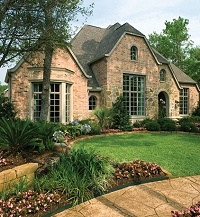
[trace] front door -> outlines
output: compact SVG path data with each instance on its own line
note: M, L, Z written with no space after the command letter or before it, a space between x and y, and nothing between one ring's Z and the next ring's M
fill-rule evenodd
M168 103L168 99L167 95L168 97L167 93L163 92L160 92L158 95L158 118L161 118L168 117L168 106L169 108Z

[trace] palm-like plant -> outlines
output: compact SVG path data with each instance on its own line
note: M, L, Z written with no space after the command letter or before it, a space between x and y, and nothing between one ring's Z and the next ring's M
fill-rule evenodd
M5 150L12 150L14 154L15 153L16 153L23 150L27 148L35 148L35 147L40 145L38 141L37 132L37 127L32 125L30 120L11 119L1 118L0 121L0 149Z

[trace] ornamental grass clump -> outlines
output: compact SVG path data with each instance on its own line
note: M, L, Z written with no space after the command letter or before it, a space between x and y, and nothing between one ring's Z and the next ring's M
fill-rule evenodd
M95 193L99 193L105 191L110 180L112 176L113 168L108 159L98 155L92 150L87 151L82 148L77 149L72 149L70 155L62 155L59 162L53 166L48 174L41 177L35 181L35 188L38 191L50 191L52 192L57 191L61 191L71 200L73 204L77 204L84 201L92 198Z

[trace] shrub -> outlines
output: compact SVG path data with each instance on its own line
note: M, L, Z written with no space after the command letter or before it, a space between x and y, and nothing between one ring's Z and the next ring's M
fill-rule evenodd
M125 97L121 96L119 97L118 97L113 105L112 110L112 127L115 129L120 129L124 131L131 131L132 129L132 127L130 121L130 117L129 113L124 105L124 98Z
M197 106L192 113L193 116L200 116L200 101L199 101Z
M54 146L53 135L56 130L58 127L59 126L53 123L50 123L46 121L38 121L33 123L33 126L37 128L37 132L38 138L42 140L44 150L53 150Z
M107 158L102 157L98 155L92 150L87 151L82 148L78 149L72 149L71 153L67 156L68 155L62 155L60 161L51 168L49 174L48 174L35 181L35 186L37 190L41 190L41 189L49 191L54 192L55 190L65 192L73 202L75 204L82 202L86 199L90 199L95 192L103 192L107 187L108 182L112 176L113 168Z
M158 119L158 123L160 124L160 129L164 131L175 131L177 130L176 123L174 120L167 118L160 118L162 119Z
M147 121L146 122L144 125L145 127L148 131L159 131L160 129L160 125L157 121L153 120L149 120Z
M185 132L198 132L198 129L193 122L193 118L187 117L188 118L184 118L180 120L179 119L180 129L181 130Z
M111 110L107 108L103 107L102 108L98 108L94 110L94 115L97 117L98 121L99 124L101 128L109 128L109 127L111 123Z
M14 109L14 107L12 103L8 101L8 99L1 94L0 95L0 118L4 117L5 118L14 118L16 117L16 113Z
M101 134L101 129L98 123L94 122L90 122L91 129L90 134L93 135L97 135Z
M1 118L0 121L0 149L12 150L15 153L19 152L28 148L32 148L33 149L36 147L41 146L41 144L38 140L37 129L37 127L32 125L30 120L23 120L17 119L17 120Z

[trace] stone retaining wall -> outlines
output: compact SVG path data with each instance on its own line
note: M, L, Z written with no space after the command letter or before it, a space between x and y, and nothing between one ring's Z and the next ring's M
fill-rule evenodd
M29 185L30 184L33 182L34 178L34 174L38 167L38 163L29 163L25 164L0 172L0 191L1 191L6 188L11 186L13 184L19 182L20 179L25 178L26 178L27 181Z

